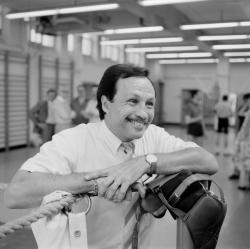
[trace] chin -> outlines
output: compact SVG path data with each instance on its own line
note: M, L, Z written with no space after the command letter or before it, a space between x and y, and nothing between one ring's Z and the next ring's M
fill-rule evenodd
M133 139L138 139L142 137L144 135L145 131L146 130L142 130L144 131L136 132L132 135L133 137Z

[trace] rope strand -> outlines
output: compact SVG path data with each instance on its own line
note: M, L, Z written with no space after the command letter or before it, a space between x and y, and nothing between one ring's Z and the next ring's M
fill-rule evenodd
M17 219L13 221L7 223L1 226L0 227L0 239L4 238L7 234L14 233L15 231L31 225L33 223L40 219L45 217L49 217L53 216L61 211L63 208L68 207L73 204L78 197L72 195L69 195L65 196L60 200L46 204L46 205L42 206L35 211L30 214Z

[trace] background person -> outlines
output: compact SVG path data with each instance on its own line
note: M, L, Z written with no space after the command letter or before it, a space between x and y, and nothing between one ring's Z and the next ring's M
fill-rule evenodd
M203 116L203 95L201 91L195 90L191 90L193 91L190 91L191 98L186 107L185 114L185 122L187 125L187 133L191 140L198 144L202 146L205 135L206 134L204 121Z
M92 191L98 193L98 197L93 198L92 207L87 216L87 236L89 249L98 248L113 248L120 249L131 245L133 229L136 222L136 205L139 196L138 192L132 193L131 186L135 185L143 199L146 191L140 183L134 184L143 176L148 173L155 173L161 175L175 174L183 169L189 169L194 172L213 174L218 170L217 162L213 155L202 148L191 142L186 142L169 134L162 128L151 124L154 117L155 99L156 94L152 83L148 77L148 70L124 64L110 66L105 72L98 87L97 98L99 114L102 122L90 123L72 128L55 135L52 141L44 145L39 153L24 163L13 179L5 192L5 201L8 207L15 208L25 208L39 206L44 196L56 190L61 190L73 193L86 193ZM154 219L152 215L144 214L140 223L139 242L139 248L148 248ZM80 239L70 235L64 226L60 231L63 235L64 242L52 239L48 248L56 248L56 243L60 244L60 248L69 248L70 240ZM127 152L124 148L124 143L130 143L133 147L131 157L127 158ZM40 226L40 232L44 231L45 227Z
M71 109L75 112L75 116L76 117L72 118L72 123L74 126L77 125L84 123L88 123L88 118L84 115L84 111L88 102L88 98L86 96L85 88L83 84L77 86L77 97L72 100L71 105Z
M96 97L98 85L93 85L92 87L91 98L88 102L86 108L84 112L85 116L88 118L89 122L96 122L100 121L99 114L99 112L97 108L97 101Z
M228 138L229 120L231 116L232 118L233 114L233 113L231 105L229 101L228 102L228 97L227 95L223 95L222 97L222 101L219 102L215 107L215 111L218 121L217 133L216 142L217 149L216 153L219 153L220 147L220 143L223 138L223 142L224 148L222 148L225 154L229 154L228 142Z
M56 91L53 89L49 89L47 92L46 99L37 103L30 111L29 114L30 119L33 121L34 127L33 131L35 134L39 134L42 140L42 143L44 143L51 140L53 133L54 135L55 125L55 120L53 102L56 96Z
M247 94L244 94L242 98L242 102L237 109L237 113L236 111L237 117L237 128L236 132L238 133L240 130L243 123L245 119L245 117L249 111L250 109L250 93L245 93Z
M72 118L76 117L75 116L75 112L71 110L69 102L69 92L70 91L61 89L60 91L59 89L58 95L54 101L53 104L54 108L55 120L55 133L57 133L61 131L69 128L72 127Z
M245 120L246 116L248 116L250 111L250 93L245 93L242 98L242 102L237 109L236 113L237 117L236 128L236 139L234 145L234 150L232 159L233 163L233 167L232 172L229 176L228 178L231 180L238 180L240 176L239 164L241 163L240 160L238 153L239 155L239 145L238 140L239 134L242 129L243 124Z

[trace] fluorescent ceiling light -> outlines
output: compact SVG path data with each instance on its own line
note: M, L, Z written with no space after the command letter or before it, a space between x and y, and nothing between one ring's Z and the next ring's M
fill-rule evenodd
M130 28L114 29L105 30L104 33L105 34L119 34L132 33L149 32L153 32L162 31L164 29L163 26L153 26L149 27L140 27Z
M186 60L184 59L178 59L174 60L159 60L159 63L162 64L185 64L186 62Z
M140 39L140 43L163 43L167 42L165 43L172 42L182 42L183 40L183 38L181 37L169 37L165 38L150 38Z
M127 48L126 47L125 52L129 53L138 52L143 52L141 53L148 52L154 52L177 51L191 51L200 49L198 47L198 46L170 46L168 47L145 47L131 48Z
M241 23L240 21L240 26L250 26L250 21L242 21Z
M250 56L250 52L226 52L225 51L224 56L228 57L232 57L245 56Z
M204 36L200 36L199 35L198 40L202 41L206 41L223 40L233 40L242 39L246 39L250 38L250 35L242 34L244 35L218 35Z
M43 10L28 11L24 12L10 13L5 16L9 19L14 19L25 18L34 17L45 16L63 14L77 13L86 12L90 12L108 10L115 9L119 7L119 4L115 3L112 3L108 4L91 5L85 6L70 7L64 8L58 8Z
M230 57L229 62L234 63L239 63L250 62L250 58L231 58Z
M166 51L164 52L169 51L190 51L197 50L200 48L197 46L176 46L174 47L163 47L162 46L161 51Z
M187 59L187 63L189 64L198 63L218 63L218 59Z
M147 59L151 59L168 58L188 58L207 57L211 57L212 55L212 53L208 52L200 52L196 53L173 53L157 54L147 54L146 57Z
M148 59L153 59L168 58L179 58L178 54L176 53L170 53L168 54L147 54L146 57Z
M161 51L161 47L141 47L139 48L127 48L126 47L125 52L130 53L139 52L137 53L152 52L159 52Z
M215 45L211 46L214 47L212 48L216 50L220 50L235 49L250 49L250 44L227 44L223 45Z
M228 22L224 23L215 23L199 24L182 25L179 27L183 30L192 30L203 29L207 29L224 28L235 27L239 26L239 23L237 22Z
M144 1L139 1L139 4L143 6L146 6L161 5L173 4L184 3L195 2L208 1L206 0L142 0Z
M179 42L183 41L183 38L181 37L170 37L166 38L153 38L141 39L137 39L119 40L105 40L101 41L101 45L118 45L122 44L126 45L131 44L138 44L155 43L162 43L175 42Z
M100 42L102 46L103 45L120 45L125 44L123 45L133 44L137 44L141 41L138 39L131 39L127 40L105 40Z
M194 24L182 25L179 27L183 30L191 30L208 29L225 28L239 27L242 26L250 26L250 21L243 21L239 22L228 22L212 23Z
M159 63L162 64L192 64L209 63L218 63L218 59L178 59L174 60L159 60Z

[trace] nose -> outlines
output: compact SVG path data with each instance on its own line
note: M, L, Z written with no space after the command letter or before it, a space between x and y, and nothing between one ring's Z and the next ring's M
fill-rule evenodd
M144 105L140 105L137 110L136 113L137 117L138 117L144 121L148 121L148 120L152 115L153 117L153 110L149 110L145 104Z

